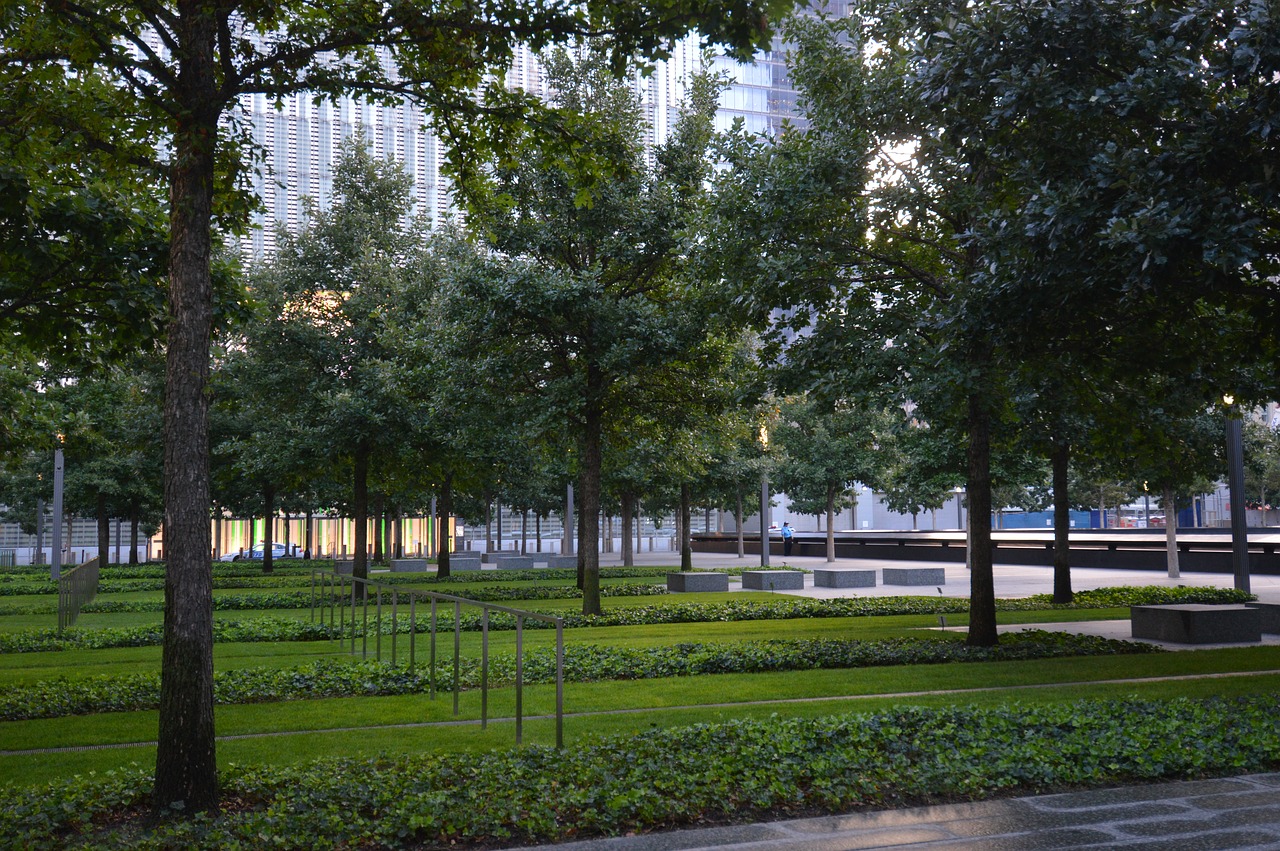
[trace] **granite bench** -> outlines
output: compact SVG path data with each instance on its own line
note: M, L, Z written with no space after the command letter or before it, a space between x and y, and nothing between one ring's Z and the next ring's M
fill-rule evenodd
M742 572L742 586L744 590L759 590L763 591L786 590L802 590L804 586L804 575L801 571L783 570L752 570Z
M578 555L560 555L550 554L545 556L543 560L547 563L548 568L557 569L576 569L578 562Z
M876 583L876 571L872 569L813 569L815 587L843 588L852 587L874 587Z
M728 575L722 573L689 571L667 573L667 590L671 592L728 592Z
M498 570L511 570L532 569L534 565L534 558L527 556L522 556L517 554L507 555L495 554L492 560L492 562Z
M882 585L909 586L940 586L945 584L945 568L898 568L884 567L882 571Z
M479 557L472 555L452 554L449 558L449 566L451 572L458 571L481 570L482 561Z
M1244 604L1259 611L1261 632L1267 634L1280 634L1280 603L1252 602Z
M432 567L425 558L415 558L407 559L390 559L390 571L394 573L397 572L425 572L430 571Z
M1132 637L1184 644L1245 643L1260 643L1262 614L1259 609L1240 604L1220 605L1198 604L1131 606L1131 619Z

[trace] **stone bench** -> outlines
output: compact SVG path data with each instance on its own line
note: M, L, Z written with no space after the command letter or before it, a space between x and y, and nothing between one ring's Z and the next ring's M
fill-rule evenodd
M534 559L528 556L495 554L492 560L492 562L498 570L513 570L532 569L534 565Z
M394 573L399 572L427 572L433 569L425 558L420 559L414 558L412 559L390 559L390 571Z
M876 571L872 569L813 569L815 587L843 588L854 587L876 587Z
M784 570L753 570L742 572L742 586L744 590L759 590L763 591L786 590L802 590L804 586L804 574L798 571Z
M1131 619L1132 637L1184 644L1250 643L1261 643L1261 610L1244 605L1174 604L1174 605L1131 606Z
M353 561L340 561L335 563L335 573L341 575L351 575L353 572Z
M449 566L451 572L458 571L481 570L481 558L471 555L451 554L449 558Z
M728 592L728 574L709 572L683 571L667 573L667 590L671 592Z
M1271 634L1280 633L1280 603L1251 602L1244 605L1258 610L1260 614L1260 627L1262 633Z
M558 569L576 569L578 562L578 555L556 555L552 554L546 556L544 560L549 568Z
M945 584L945 568L896 568L884 567L882 571L882 585L909 586L940 586Z

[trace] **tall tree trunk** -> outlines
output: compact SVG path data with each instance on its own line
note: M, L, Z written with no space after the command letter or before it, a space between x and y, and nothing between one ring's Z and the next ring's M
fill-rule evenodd
M304 559L311 559L314 553L314 520L312 507L308 507L306 511L303 550L303 555Z
M157 809L181 803L186 812L212 810L218 801L214 727L212 586L207 385L212 321L211 234L214 163L220 110L214 54L217 35L216 9L203 1L179 0L175 29L178 43L172 47L183 70L176 84L183 109L174 116L170 173L170 242L164 409L165 600L156 763L152 800Z
M542 552L542 545L541 526L542 514L539 512L535 514L535 545L537 554Z
M971 574L970 622L967 644L971 646L995 646L998 642L995 605L991 519L990 437L991 415L986 403L978 393L972 393L968 401L968 430L969 434L967 487L970 510L969 554Z
M385 523L384 500L382 493L377 493L373 496L372 517L374 525L373 536L373 563L380 563L384 561L385 557L384 543Z
M353 503L352 507L354 531L352 574L354 578L368 580L368 541L369 507L368 480L370 449L364 441L360 441L356 447L353 460Z
M437 533L438 542L437 573L438 578L450 576L450 552L452 548L448 539L449 519L452 515L453 494L452 489L452 472L447 472L444 477L438 502Z
M402 519L398 511L392 512L390 521L391 539L391 552L393 558L404 558Z
M834 534L835 514L835 504L837 492L837 486L831 483L828 487L826 511L826 559L828 563L833 563L836 557L835 552L835 538Z
M1177 513L1176 498L1172 489L1166 486L1162 492L1162 504L1164 508L1167 563L1167 574L1169 578L1180 578L1179 556L1177 542Z
M521 555L527 555L528 535L528 509L521 510L521 542L520 551Z
M274 562L273 554L275 509L275 487L268 483L263 489L264 521L264 534L263 549L262 572L267 575L273 572Z
M580 529L580 564L582 568L583 614L602 614L600 598L598 520L601 508L602 435L604 417L602 408L603 382L597 367L591 365L588 369L587 400L584 413L580 479L582 519Z
M1053 603L1065 604L1073 601L1070 567L1070 516L1069 477L1070 443L1064 439L1054 441L1051 460L1054 503L1054 580Z
M634 519L634 496L629 492L624 492L621 497L621 527L622 563L623 567L634 567L634 551L632 534Z
M485 510L485 553L493 552L492 522L492 502L486 497Z
M680 537L681 571L687 571L692 570L691 532L691 505L690 488L687 482L682 482L680 492Z
M131 565L135 565L139 562L137 554L139 534L140 518L140 507L135 500L130 507L130 551L128 562Z
M100 567L108 566L110 559L110 526L105 492L98 492L96 500L96 513L98 561Z
M743 526L744 498L740 487L736 495L736 502L735 519L737 534L737 552L738 558L745 558L745 536Z

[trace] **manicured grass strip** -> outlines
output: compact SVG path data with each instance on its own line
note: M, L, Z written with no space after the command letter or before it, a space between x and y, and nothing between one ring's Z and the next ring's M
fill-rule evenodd
M1129 700L983 709L907 707L869 714L847 714L811 719L743 720L653 731L641 736L607 738L558 751L538 746L500 753L321 761L301 767L236 768L223 774L224 794L236 804L225 812L153 825L139 811L151 789L149 773L137 770L14 794L0 813L0 832L22 848L56 848L84 838L113 847L409 847L544 842L670 828L704 822L734 822L886 806L1266 770L1280 766L1280 741L1275 720L1276 694L1250 698L1155 701Z
M683 677L714 674L1054 658L1068 656L1161 653L1154 645L1040 631L1029 631L1007 636L1001 646L977 649L953 640L913 638L874 642L845 640L743 642L732 644L682 644L671 647L626 648L573 645L565 649L564 676L567 682ZM264 668L219 671L213 676L216 703L252 703L347 696L427 693L432 687L430 672L425 666L413 670L384 663L323 661L292 669ZM10 688L0 697L0 720L19 720L157 708L161 677L153 673L71 680L50 680L24 687ZM524 653L524 681L529 684L555 682L555 653L550 647ZM491 654L488 675L492 688L515 684L515 654ZM465 690L481 687L480 660L468 658L460 660L459 681ZM436 670L435 690L453 691L452 666L442 663Z
M768 595L713 603L660 604L611 608L598 617L563 612L565 628L601 626L630 626L650 624L924 614L967 613L969 604L966 599L921 597L865 597L821 600ZM160 640L160 625L142 627L94 630L72 629L60 634L53 628L0 635L0 654L67 649L75 647L96 648L157 644ZM304 641L339 637L339 630L322 624L264 618L246 621L222 621L215 624L215 641ZM1236 602L1249 596L1233 589L1146 587L1119 590L1106 600L1119 597L1149 604L1175 602ZM1057 608L1042 599L999 599L998 608L1007 612ZM410 626L406 612L402 611L398 624L391 621L389 607L385 606L381 634L407 633ZM489 619L490 630L509 630L515 628L515 617L495 612ZM474 632L482 627L479 613L463 612L461 629ZM533 620L525 622L525 630L550 628L549 624ZM442 628L452 628L452 614L446 610L440 621ZM425 615L417 620L418 633L429 630Z

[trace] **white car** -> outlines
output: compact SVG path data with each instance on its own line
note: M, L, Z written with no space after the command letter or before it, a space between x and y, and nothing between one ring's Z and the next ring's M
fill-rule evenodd
M219 561L230 562L245 560L263 560L264 544L258 544L249 550L242 553L238 552L230 552L220 556ZM298 545L292 543L287 547L282 543L276 543L272 544L272 553L273 559L301 557Z

